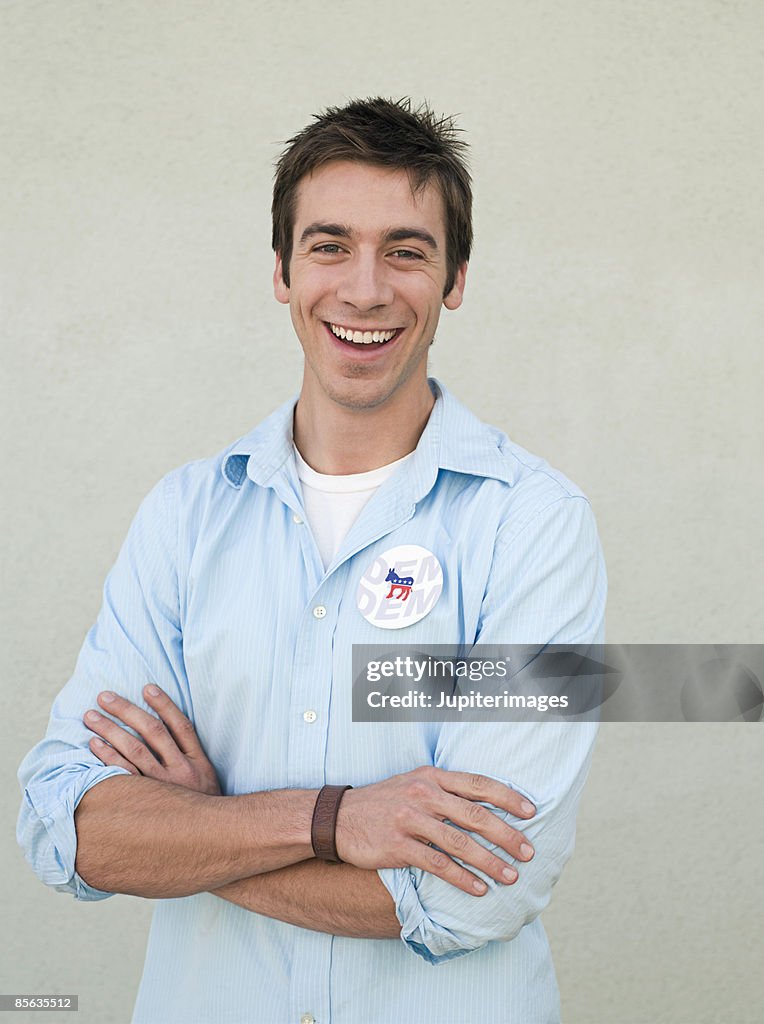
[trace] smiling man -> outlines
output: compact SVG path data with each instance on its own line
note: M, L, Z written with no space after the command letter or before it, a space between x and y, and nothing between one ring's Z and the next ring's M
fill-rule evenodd
M273 201L274 291L289 310L305 359L301 394L219 455L169 472L143 502L105 587L103 608L83 647L74 675L55 701L47 734L22 763L19 839L41 880L86 901L127 892L157 900L134 1022L421 1023L497 1021L527 1024L559 1020L559 1001L549 949L539 916L573 847L575 816L595 737L591 724L352 723L352 644L397 640L409 644L586 643L601 639L606 586L601 553L589 504L569 480L474 417L426 372L440 313L462 303L472 237L470 179L453 122L403 102L374 99L327 110L290 141L278 164Z
M324 463L332 456L315 451L317 431L328 439L352 426L355 439L360 426L379 447L379 454L355 442L350 467L327 465L326 472L339 473L374 468L380 457L404 455L413 451L435 401L426 378L426 361L443 305L452 310L461 304L467 264L463 262L449 275L442 197L433 182L413 192L408 172L339 160L316 169L298 185L293 245L287 272L282 255L277 255L274 279L276 298L290 306L293 324L306 356L303 386L295 417L295 440L299 449Z

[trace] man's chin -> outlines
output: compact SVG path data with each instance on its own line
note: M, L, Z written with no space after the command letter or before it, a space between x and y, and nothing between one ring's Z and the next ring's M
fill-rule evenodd
M344 367L341 373L312 373L304 381L304 385L309 384L307 399L312 404L311 394L318 401L318 408L327 398L334 406L351 411L361 412L377 410L386 405L393 405L408 398L416 406L416 393L419 387L429 391L426 382L426 359L422 365L404 367L402 372L381 372L368 366L353 365ZM416 381L423 367L425 371L420 382Z
M332 388L328 393L330 399L337 405L346 409L360 411L377 409L390 399L394 389L382 385L377 382L359 380L348 382L343 385Z

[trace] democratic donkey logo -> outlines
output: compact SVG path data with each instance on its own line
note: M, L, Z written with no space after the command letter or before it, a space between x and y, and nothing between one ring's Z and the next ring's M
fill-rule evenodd
M418 545L403 545L380 554L367 569L360 580L357 595L357 606L364 618L374 626L384 629L400 629L420 621L432 610L441 595L443 584L443 572L437 557L430 551Z
M386 597L386 601L395 597L395 591L398 590L400 599L405 601L408 597L411 591L414 581L414 577L399 577L396 573L394 567L389 570L384 582L391 582L390 590Z

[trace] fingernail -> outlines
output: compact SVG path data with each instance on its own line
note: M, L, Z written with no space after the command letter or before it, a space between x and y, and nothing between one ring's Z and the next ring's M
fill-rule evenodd
M535 806L527 800L524 800L521 805L522 811L527 814L535 814L536 810Z
M105 703L111 703L115 698L115 694L110 691L104 691L100 696L101 701Z
M152 696L156 697L160 694L160 690L155 684L151 684L146 687L147 693Z
M93 710L87 712L85 716L88 720L93 721L97 721L101 719L101 715L95 711L91 711Z
M520 848L520 852L524 859L529 859L533 856L534 852L533 848L529 844L525 843L521 843Z
M511 867L505 867L502 872L503 877L509 882L513 882L517 879L518 875L517 871Z
M482 881L476 880L473 884L473 888L476 893L481 894L485 893L487 891L487 887Z

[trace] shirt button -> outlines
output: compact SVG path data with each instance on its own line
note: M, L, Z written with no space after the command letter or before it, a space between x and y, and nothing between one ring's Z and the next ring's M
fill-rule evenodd
M317 713L313 710L306 710L303 714L303 718L306 723L311 724L315 722L317 718Z
M313 1015L309 1013L301 1014L300 1020L300 1024L315 1024L315 1019Z
M324 605L319 605L313 608L313 616L317 619L321 619L327 615L327 611Z
M293 521L296 525L300 525L303 523L303 519L296 513L294 514L293 515Z

